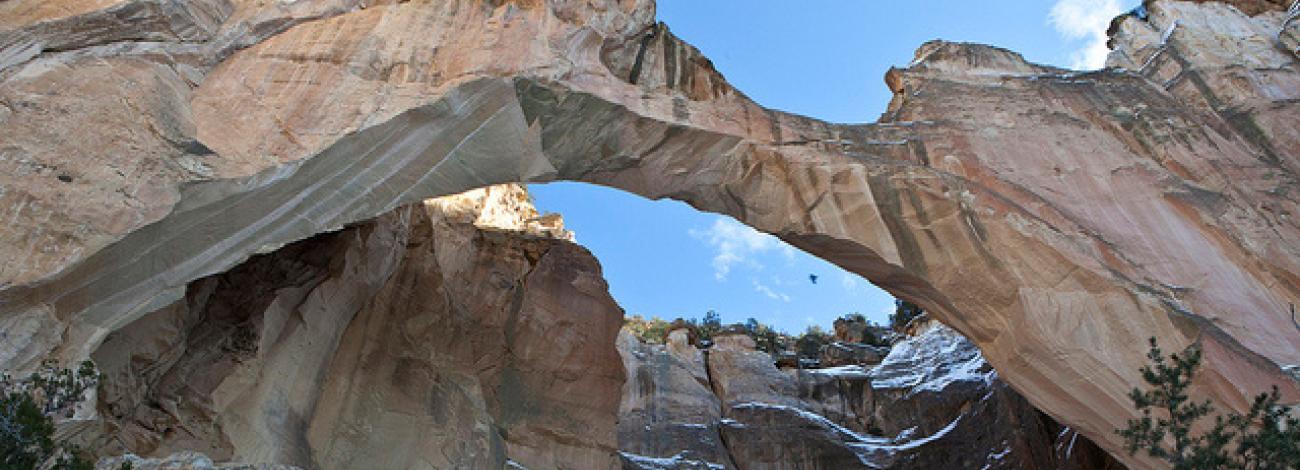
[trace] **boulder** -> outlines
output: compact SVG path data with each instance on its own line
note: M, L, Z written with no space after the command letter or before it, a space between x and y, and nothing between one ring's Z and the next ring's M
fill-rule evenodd
M879 364L885 355L889 352L888 348L879 347L858 343L849 343L836 341L827 345L823 348L819 363L823 367L832 367L846 365L872 365Z
M871 333L866 332L869 326L864 317L842 317L834 320L833 325L834 336L837 341L851 343L864 343L866 335Z

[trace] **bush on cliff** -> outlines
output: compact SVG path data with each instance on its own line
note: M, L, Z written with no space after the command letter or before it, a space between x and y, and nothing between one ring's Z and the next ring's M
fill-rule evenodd
M816 360L820 358L822 349L835 340L834 336L817 326L812 326L798 336L792 336L752 318L743 323L724 325L718 313L710 309L703 318L683 319L679 318L671 322L655 317L647 318L637 315L627 317L624 322L627 329L645 344L663 344L669 332L681 328L687 329L694 345L707 345L715 335L725 332L743 333L753 338L757 350L776 356L791 350L801 359ZM878 346L888 346L888 342L878 336L872 329L879 327L872 324L859 314L849 314L841 318L862 323L868 328L863 332L866 344Z
M816 360L820 358L822 349L834 339L831 335L825 332L819 327L814 325L808 327L806 331L796 340L796 347L800 358Z
M708 341L712 341L712 338L723 330L723 325L721 319L720 314L714 310L710 310L705 313L703 320L691 319L689 322L697 337L702 340Z
M903 330L911 320L925 312L920 307L905 300L897 299L895 301L896 308L894 313L890 314L889 319L889 325L891 329L897 332L902 332Z
M625 326L630 332L644 343L651 344L661 344L669 332L670 323L658 317L654 317L647 319L637 315L625 318Z
M756 318L749 318L743 326L744 331L755 341L756 349L772 355L776 355L784 350L785 335L768 325L760 323Z
M1276 385L1271 392L1258 395L1248 413L1244 415L1233 413L1215 416L1213 423L1206 432L1194 434L1198 421L1214 412L1210 401L1196 402L1191 399L1188 390L1194 375L1201 363L1201 352L1195 347L1183 355L1171 354L1166 358L1152 337L1148 357L1152 363L1139 369L1150 390L1133 389L1129 394L1136 407L1144 416L1129 421L1127 427L1116 431L1123 439L1131 456L1142 450L1152 457L1171 463L1176 470L1211 469L1276 470L1300 468L1300 419L1292 417L1288 408L1278 404L1279 395Z

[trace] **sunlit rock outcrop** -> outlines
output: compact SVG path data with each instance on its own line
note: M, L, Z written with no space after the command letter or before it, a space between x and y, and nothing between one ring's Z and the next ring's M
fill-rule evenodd
M1207 353L1201 393L1225 408L1243 408L1252 394L1277 383L1289 403L1300 399L1296 383L1279 367L1300 363L1300 329L1286 311L1300 296L1300 240L1296 187L1300 74L1286 38L1292 22L1278 1L1147 1L1146 14L1123 17L1114 28L1112 70L1078 73L1027 63L1016 53L986 46L935 42L922 46L913 62L885 77L895 97L879 123L836 125L763 108L729 85L704 55L655 22L653 1L329 1L9 0L0 7L0 197L5 224L0 225L0 367L22 371L49 357L70 363L92 355L110 334L161 308L174 309L203 294L196 281L226 272L252 256L422 200L496 183L564 179L598 183L726 214L844 267L921 306L977 343L1000 375L1034 404L1115 452L1120 446L1112 430L1134 415L1125 393L1139 382L1145 337L1156 336L1169 351L1198 343Z

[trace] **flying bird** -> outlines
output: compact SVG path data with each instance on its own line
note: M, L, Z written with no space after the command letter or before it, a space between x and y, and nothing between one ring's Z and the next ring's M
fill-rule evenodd
M810 274L809 277L810 280L812 284L816 284L817 282L818 276L814 274Z

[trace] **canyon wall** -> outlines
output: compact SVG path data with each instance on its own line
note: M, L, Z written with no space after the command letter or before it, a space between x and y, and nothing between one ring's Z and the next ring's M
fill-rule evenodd
M839 125L765 109L732 88L701 53L655 22L652 0L497 1L11 0L0 5L0 201L6 223L0 226L0 368L24 371L47 357L69 362L92 356L117 332L160 309L184 315L205 292L197 282L290 243L390 212L405 204L497 183L563 179L599 183L728 215L846 268L919 305L978 344L998 373L1030 402L1114 452L1121 450L1113 431L1134 415L1125 392L1139 384L1145 337L1157 337L1168 351L1199 344L1207 362L1198 392L1225 408L1244 408L1248 397L1276 383L1289 403L1300 400L1300 389L1279 367L1300 363L1300 328L1286 311L1300 296L1300 229L1295 221L1300 83L1294 47L1294 21L1277 2L1148 1L1145 13L1119 18L1113 28L1111 70L1081 73L1032 64L1010 51L972 44L926 43L909 65L886 74L895 99L877 124ZM376 285L362 278L339 289L341 308ZM313 343L287 348L283 361L316 361ZM312 378L288 376L274 393L301 394ZM340 324L327 324L321 334L351 345Z
M550 218L539 218L521 187L496 186L398 209L375 220L296 243L246 261L228 272L194 281L183 300L146 315L110 335L91 356L106 375L100 398L101 418L83 422L74 437L101 455L135 454L153 456L196 451L213 460L292 465L303 468L502 468L512 462L525 468L617 468L615 427L623 370L613 344L623 313L609 296L597 262Z
M754 340L742 334L721 335L714 346L701 351L689 343L685 330L676 330L661 344L645 344L625 329L619 336L619 349L628 375L620 408L619 445L625 470L740 468L928 469L939 468L1029 469L1097 469L1120 468L1103 450L1037 411L1001 381L974 345L949 328L928 320L918 321L915 330L898 342L880 364L873 366L852 365L817 369L776 368L769 353L754 350Z

